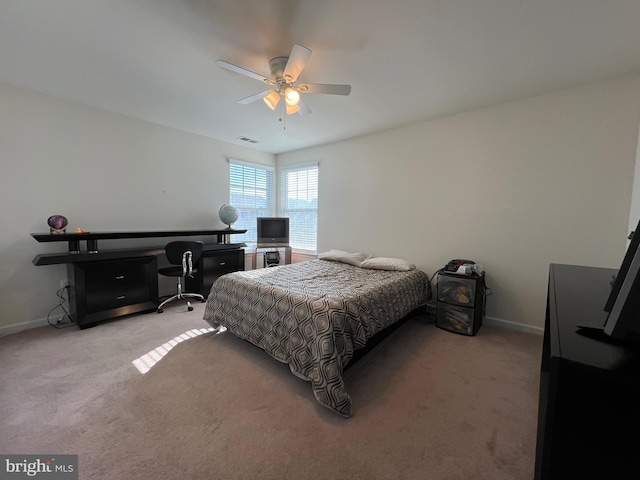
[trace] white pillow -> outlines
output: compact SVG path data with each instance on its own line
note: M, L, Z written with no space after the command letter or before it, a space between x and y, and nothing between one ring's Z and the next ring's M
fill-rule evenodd
M352 253L333 249L319 254L317 258L324 260L335 261L350 264L359 267L363 261L369 258L371 256L369 254L359 253Z
M362 262L360 265L363 268L380 270L403 271L407 271L416 269L415 265L403 259L386 257L370 257Z

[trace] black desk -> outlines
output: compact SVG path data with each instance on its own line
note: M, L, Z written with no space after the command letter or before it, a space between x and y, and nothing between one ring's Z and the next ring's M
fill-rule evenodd
M81 328L92 326L101 321L131 314L154 311L158 304L158 280L157 273L158 257L165 254L164 246L98 251L97 239L122 239L159 237L214 236L219 243L206 243L194 278L187 279L187 288L192 292L197 292L207 296L212 284L219 276L233 271L244 270L244 243L227 243L229 235L245 233L246 230L224 230L159 231L135 232L111 232L76 234L31 234L38 242L69 242L69 252L37 255L32 262L37 266L67 264L69 300L72 320ZM80 251L80 241L87 241L87 251Z
M115 232L102 232L68 233L57 234L45 233L32 233L31 236L39 242L60 242L64 241L68 242L69 254L77 254L81 253L81 242L86 241L86 248L88 253L98 253L98 240L103 239L129 239L170 237L189 236L214 236L217 240L217 244L228 243L229 235L246 233L246 230L225 229L223 230L193 230L171 231L137 231Z
M622 345L608 338L580 333L577 326L601 327L607 317L603 309L610 290L609 282L615 270L591 267L552 264L550 268L547 307L541 370L539 412L535 478L539 480L576 479L582 480L611 478L617 480L640 479L640 345Z

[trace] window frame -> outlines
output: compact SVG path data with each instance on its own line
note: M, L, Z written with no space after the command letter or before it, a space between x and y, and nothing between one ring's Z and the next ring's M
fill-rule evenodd
M317 162L296 164L278 167L277 185L278 189L278 216L290 217L290 244L293 250L299 253L316 255L317 251L318 198L319 182L319 166ZM302 201L310 202L312 208L298 208L289 206L290 178L291 173L296 175L296 184L293 188L298 192L296 196ZM305 233L293 233L302 230L298 227L302 221L309 221L310 213L314 224L311 233L307 233L307 228L302 229ZM305 216L306 218L295 218Z
M229 203L240 210L240 217L234 225L235 229L246 229L247 233L234 235L234 241L243 242L254 248L257 244L256 217L261 216L281 216L290 218L290 247L297 253L317 255L317 237L319 170L318 162L295 164L278 167L228 157ZM311 201L312 208L297 208L289 204L290 174L296 175L296 183L297 197L305 197L302 201ZM245 189L255 194L262 191L265 205L261 206L252 205L251 195L247 195L241 200L238 195L242 196ZM313 225L311 233L294 234L301 221L311 221ZM234 169L242 169L240 183L234 175ZM264 175L264 183L258 184L258 174ZM251 177L252 173L256 178L246 183L244 176ZM235 172L237 177L241 172ZM309 171L313 171L310 178ZM306 216L306 220L299 219Z
M246 229L247 233L234 235L234 241L257 245L256 218L260 216L275 216L277 205L277 176L275 167L258 163L228 158L229 203L240 210L240 216L233 228L240 229ZM242 168L243 181L239 183L234 181L234 169ZM257 205L258 192L264 192L264 206ZM242 196L245 191L253 191L255 195L245 195L246 199L240 200L237 195ZM245 183L244 176L250 177L253 170L254 182ZM264 186L261 178L264 174ZM248 200L253 196L254 202ZM237 192L240 187L243 192Z

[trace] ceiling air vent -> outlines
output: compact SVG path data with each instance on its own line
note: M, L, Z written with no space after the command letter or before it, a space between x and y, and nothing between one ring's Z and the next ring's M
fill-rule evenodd
M236 139L243 141L254 144L258 143L258 141L244 136L240 136Z

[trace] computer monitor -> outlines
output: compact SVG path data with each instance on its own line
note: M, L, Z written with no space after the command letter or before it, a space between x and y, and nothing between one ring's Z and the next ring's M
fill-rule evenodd
M613 283L612 288L604 308L609 314L605 322L604 333L610 337L622 340L635 340L640 338L640 234L634 234L640 230L640 221L634 232L630 236L631 241L621 265Z

